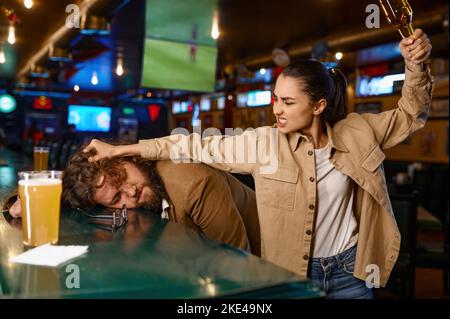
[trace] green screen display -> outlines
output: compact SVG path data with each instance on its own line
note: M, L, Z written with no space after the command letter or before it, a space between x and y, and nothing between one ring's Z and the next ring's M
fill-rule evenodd
M126 115L134 115L135 113L134 108L128 107L124 107L122 110L123 114Z
M147 0L146 19L146 35L144 47L142 82L143 87L209 92L214 91L217 54L216 40L211 37L211 32L214 13L217 7L217 0Z

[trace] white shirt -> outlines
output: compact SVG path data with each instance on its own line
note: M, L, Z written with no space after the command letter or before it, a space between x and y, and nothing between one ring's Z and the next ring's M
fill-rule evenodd
M336 169L329 160L331 149L328 144L325 148L315 150L317 190L318 201L313 236L313 257L328 257L336 255L352 247L357 243L358 233L358 226L353 211L354 182L348 177Z
M163 199L162 202L162 206L161 219L167 219L167 220L169 219L168 208L170 207L169 204L166 199Z

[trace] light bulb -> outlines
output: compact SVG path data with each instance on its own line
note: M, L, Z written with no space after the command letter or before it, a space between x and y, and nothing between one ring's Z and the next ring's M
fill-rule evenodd
M261 75L265 75L266 73L266 69L265 68L261 68L259 71L259 72Z
M80 87L77 85L75 85L73 89L76 93L77 92L80 90Z
M219 36L220 35L218 23L218 13L219 12L215 11L213 17L212 27L211 32L211 37L216 40Z
M119 77L123 75L124 74L124 70L122 60L118 60L116 69L116 73Z
M99 81L97 76L97 72L95 70L92 75L91 82L91 84L95 86L96 85L97 85Z
M6 58L5 53L3 50L3 48L0 48L0 64L4 64L6 62Z
M33 1L31 0L24 0L24 5L27 9L31 9L33 5Z
M218 29L218 27L213 28L215 27L213 27L211 34L211 37L216 40L219 37L220 33Z
M335 55L336 60L341 60L343 57L343 53L341 52L337 52Z
M8 41L10 44L14 44L16 42L15 33L15 29L13 25L11 25L9 26L8 37Z

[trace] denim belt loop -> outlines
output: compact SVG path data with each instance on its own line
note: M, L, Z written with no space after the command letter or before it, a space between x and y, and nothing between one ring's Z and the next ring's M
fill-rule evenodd
M342 259L343 256L339 254L337 255L335 255L334 258L335 258L338 269L341 269L343 265L343 259L342 261L343 257Z

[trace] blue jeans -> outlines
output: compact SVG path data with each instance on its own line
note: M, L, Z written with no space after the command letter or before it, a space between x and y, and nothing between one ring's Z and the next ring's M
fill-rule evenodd
M310 262L308 275L315 285L321 289L327 294L325 298L334 299L373 299L373 294L372 289L367 287L364 281L353 276L354 267L356 255L356 244L355 246L335 256L320 258L312 258Z

